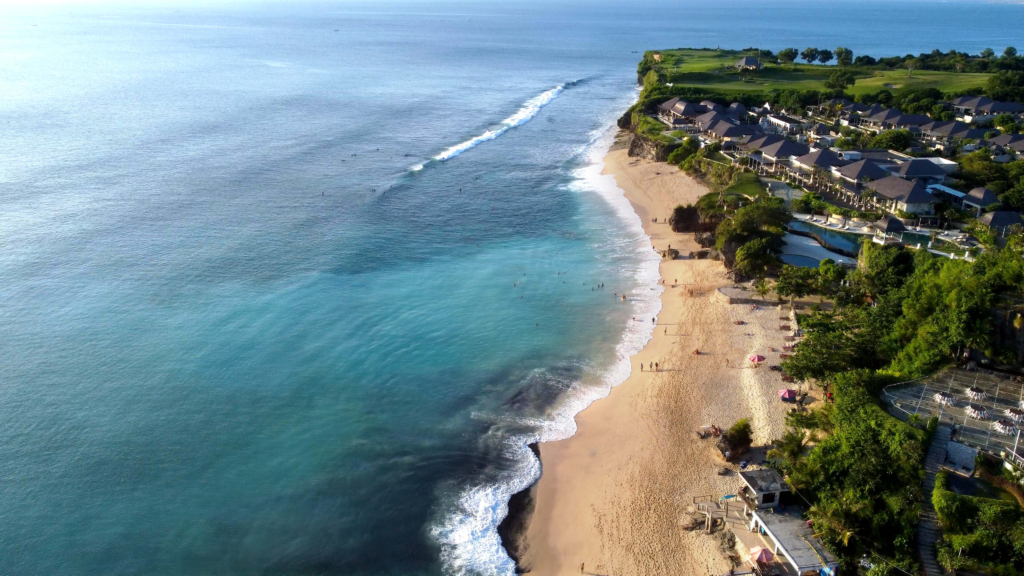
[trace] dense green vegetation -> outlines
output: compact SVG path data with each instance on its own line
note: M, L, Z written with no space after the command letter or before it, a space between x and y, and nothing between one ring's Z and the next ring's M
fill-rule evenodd
M1024 570L1024 511L1017 503L982 497L958 495L950 489L948 477L944 471L937 475L932 501L943 528L943 538L938 547L938 560L948 570L985 571L998 576L1021 574Z
M1024 239L1018 234L1003 250L988 250L974 262L940 259L924 251L865 243L857 270L848 273L830 263L817 269L783 266L774 290L781 296L801 297L817 293L833 300L834 309L814 311L800 319L807 336L792 356L783 362L783 370L800 379L815 380L833 395L834 405L806 414L794 413L787 420L794 429L777 441L771 456L796 490L812 505L808 512L821 539L850 566L866 553L874 565L871 574L897 574L901 570L914 571L914 532L919 511L921 465L927 442L927 432L886 414L875 397L886 384L927 374L951 360L958 351L971 347L991 353L992 305L1001 296L1024 298ZM828 435L808 451L804 446L808 433Z

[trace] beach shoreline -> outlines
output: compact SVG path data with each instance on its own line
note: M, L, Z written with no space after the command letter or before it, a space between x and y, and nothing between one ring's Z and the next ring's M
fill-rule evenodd
M731 284L721 263L687 256L699 249L691 234L675 234L666 222L675 205L693 203L709 189L675 167L628 156L621 133L605 158L603 174L612 175L640 220L653 248L662 252L670 246L680 252L678 260L662 260L658 268L663 282L662 307L649 343L630 359L632 369L628 378L576 416L577 433L568 439L539 444L543 473L530 492L529 517L516 519L525 529L525 540L519 539L517 565L532 574L577 574L581 572L622 575L666 570L687 574L723 573L730 569L711 538L683 530L679 524L693 495L724 494L735 490L736 477L716 474L723 464L712 455L712 443L694 438L697 427L713 423L726 427L740 417L750 417L757 446L781 434L783 408L769 405L782 381L776 372L745 366L746 355L756 350L777 361L777 355L764 353L773 345L781 349L777 307L730 306L716 289ZM657 362L660 370L652 373L646 365Z

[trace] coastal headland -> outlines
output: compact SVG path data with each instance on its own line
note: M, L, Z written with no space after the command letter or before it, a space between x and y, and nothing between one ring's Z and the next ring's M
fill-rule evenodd
M711 537L684 530L680 523L693 496L726 493L736 488L737 476L717 474L723 463L717 459L711 440L698 440L695 432L703 425L727 426L741 417L751 419L755 446L764 444L783 430L783 411L775 394L781 383L779 373L750 366L745 359L754 352L775 359L769 348L781 349L778 308L727 304L715 291L731 283L721 262L686 257L699 249L691 234L674 234L666 220L676 205L692 203L709 191L703 184L670 165L627 156L627 151L618 145L605 158L605 173L613 175L641 220L655 250L678 249L679 259L661 261L660 270L665 286L662 309L650 343L632 359L633 371L627 380L577 416L578 432L569 439L539 445L544 472L535 489L535 509L527 534L528 547L520 565L534 574L566 574L583 572L592 574L709 573L729 570ZM661 370L652 373L646 365L657 362Z

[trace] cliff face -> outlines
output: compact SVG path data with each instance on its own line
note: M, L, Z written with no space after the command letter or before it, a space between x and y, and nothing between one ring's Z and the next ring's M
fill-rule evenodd
M639 157L654 161L662 162L666 161L671 149L668 145L654 141L641 135L634 133L632 137L628 151L628 156L633 157Z

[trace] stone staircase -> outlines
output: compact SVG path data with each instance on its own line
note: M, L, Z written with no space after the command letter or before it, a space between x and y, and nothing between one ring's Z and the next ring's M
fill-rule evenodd
M936 431L925 460L924 466L926 474L923 483L925 501L922 504L922 511L918 526L918 544L922 563L926 576L940 576L945 573L937 561L935 544L941 536L941 532L936 512L932 503L932 494L935 486L936 474L940 469L945 460L947 443L951 435L951 430L948 426L940 425Z

